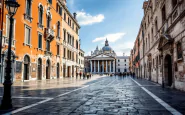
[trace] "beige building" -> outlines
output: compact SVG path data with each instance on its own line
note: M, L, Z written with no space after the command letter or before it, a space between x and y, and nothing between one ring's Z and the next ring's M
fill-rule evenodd
M72 16L68 9L66 5L67 4L61 4L63 8L62 10L63 16L62 21L63 39L63 61L62 59L63 67L63 77L75 77L79 70L78 57L79 57L78 55L80 50L79 46L79 31L80 27L76 19L76 13L72 13L74 14Z
M78 74L79 72L83 73L84 71L84 56L85 52L81 49L79 51L79 59L78 63L79 65L79 69Z
M173 87L185 91L185 0L149 0L144 2L143 6L144 14L138 35L140 43L139 50L140 57L139 61L139 73L137 76L145 78L156 82L160 84L164 84L166 86Z

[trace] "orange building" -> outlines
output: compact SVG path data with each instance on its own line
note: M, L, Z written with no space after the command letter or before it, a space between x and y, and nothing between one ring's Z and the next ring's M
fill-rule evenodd
M50 79L61 78L65 72L63 72L64 68L62 62L63 59L66 55L63 54L63 41L65 42L67 35L63 33L64 29L68 31L72 31L71 30L70 26L64 23L70 23L66 20L66 16L65 11L69 14L70 18L73 19L74 25L76 29L80 28L76 20L72 16L68 10L66 6L66 0L16 0L20 5L14 18L14 22L12 46L12 71L11 73L13 77L12 80L16 81L37 80ZM2 47L3 45L2 54L1 82L4 82L3 78L5 74L6 61L9 29L9 17L6 10L5 8L4 17L3 36L3 40ZM77 42L79 39L78 34L76 34L75 39Z

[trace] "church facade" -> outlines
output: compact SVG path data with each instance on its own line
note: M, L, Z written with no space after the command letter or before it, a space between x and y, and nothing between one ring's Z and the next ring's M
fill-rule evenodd
M91 56L88 59L88 61L90 62L89 66L90 64L90 72L93 74L108 74L115 73L116 69L116 54L113 49L109 46L108 40L105 41L105 45L104 47L100 49L97 46L95 50L91 52Z

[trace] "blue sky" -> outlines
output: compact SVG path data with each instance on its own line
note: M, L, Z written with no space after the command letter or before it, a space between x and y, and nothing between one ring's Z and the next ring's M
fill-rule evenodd
M78 21L81 26L80 33L81 45L81 49L85 50L85 55L90 55L91 50L95 50L95 49L97 45L100 49L104 46L104 42L106 38L108 39L109 43L109 44L116 53L117 55L121 55L124 53L129 56L130 52L130 51L134 44L135 39L138 33L141 21L143 16L143 12L142 5L144 0L67 0L67 6L69 9L71 13L76 12Z

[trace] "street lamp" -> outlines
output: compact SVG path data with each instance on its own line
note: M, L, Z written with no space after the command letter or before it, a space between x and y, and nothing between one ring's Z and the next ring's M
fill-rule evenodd
M16 0L6 0L5 2L6 8L10 17L10 29L9 36L8 51L8 55L7 59L8 57L7 63L5 80L3 84L4 86L4 92L1 105L1 109L5 110L13 108L12 107L11 92L11 86L12 84L11 77L10 73L11 75L11 52L12 36L13 16L15 15L18 8L20 6Z

